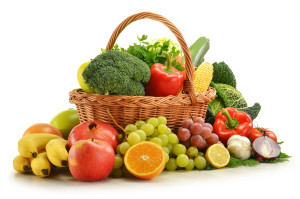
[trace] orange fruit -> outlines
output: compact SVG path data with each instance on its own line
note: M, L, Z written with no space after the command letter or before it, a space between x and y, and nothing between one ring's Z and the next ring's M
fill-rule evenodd
M205 154L205 157L208 162L212 165L217 168L221 168L226 166L229 162L230 158L230 154L229 152L223 145L219 144L212 144L207 150Z
M23 136L30 134L41 133L48 133L60 136L61 137L63 137L62 133L55 127L52 125L45 123L38 123L34 124L29 127L26 130L23 134Z
M124 158L124 162L127 169L131 174L139 178L146 179L150 179L155 177L160 174L163 170L165 165L166 159L165 152L163 148L159 145L155 143L148 141L144 141L130 147L125 154Z

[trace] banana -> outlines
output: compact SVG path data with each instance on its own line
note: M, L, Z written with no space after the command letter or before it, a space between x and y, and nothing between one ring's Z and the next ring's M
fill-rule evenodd
M47 153L45 152L41 152L43 153L38 154L36 158L34 158L31 162L31 166L33 173L37 176L41 177L45 177L49 176L49 175L51 171L51 165L47 157Z
M58 167L66 167L68 164L68 153L67 149L68 141L64 139L54 139L50 141L49 141L46 147L47 156L50 162L54 165Z
M34 157L36 157L37 156L39 152L44 150L46 145L50 140L55 139L64 139L61 137L53 134L45 133L38 133L34 134L30 134L23 137L19 140L18 145L18 150L21 155L27 158Z
M29 159L22 156L23 155L19 155L15 157L13 161L13 168L17 171L21 173L25 173L29 171L30 171L30 161Z

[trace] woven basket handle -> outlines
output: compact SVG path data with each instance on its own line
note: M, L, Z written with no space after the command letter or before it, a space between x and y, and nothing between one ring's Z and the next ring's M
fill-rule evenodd
M191 99L192 105L195 105L197 102L196 95L194 89L192 80L193 74L192 66L194 68L191 58L190 54L189 49L180 31L176 28L174 24L164 17L160 15L150 12L142 12L130 16L121 22L114 31L111 36L106 47L106 51L112 49L119 35L125 28L127 26L131 23L138 20L143 19L150 19L161 22L162 23L169 28L169 29L176 37L179 43L184 54L185 60L185 65L187 77L187 79L184 83L184 90L187 91Z

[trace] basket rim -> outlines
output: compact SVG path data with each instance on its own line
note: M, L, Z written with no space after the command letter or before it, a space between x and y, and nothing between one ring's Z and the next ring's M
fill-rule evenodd
M116 95L105 95L92 93L88 93L84 92L81 88L76 88L78 89L74 89L69 92L70 100L69 98L70 103L77 104L89 104L87 103L95 104L100 99L116 99L120 101L128 100L146 100L144 99L153 100L173 100L186 98L190 98L189 96L191 95L187 94L181 94L176 96L172 96L172 95L164 97L144 96L136 96ZM216 95L216 91L213 87L209 87L207 91L202 93L196 93L196 95L197 103L206 102L208 102L214 99ZM191 101L189 103L185 103L188 105L192 105ZM76 100L72 99L74 98L79 98Z

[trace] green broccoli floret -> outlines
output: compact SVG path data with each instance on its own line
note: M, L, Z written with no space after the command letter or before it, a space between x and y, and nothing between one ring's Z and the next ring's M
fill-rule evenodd
M122 95L142 96L146 94L145 93L144 85L149 81L150 77L150 71L149 67L146 63L130 54L126 52L120 51L111 50L106 52L95 57L91 62L85 69L82 75L90 89L94 89L97 94Z

